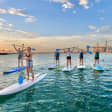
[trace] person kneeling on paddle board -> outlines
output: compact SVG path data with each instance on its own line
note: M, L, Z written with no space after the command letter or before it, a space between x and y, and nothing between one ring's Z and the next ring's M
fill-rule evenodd
M56 51L55 53L56 65L59 65L59 58L60 54L59 51Z
M82 65L83 65L83 60L84 54L82 49L79 56L79 66Z
M27 50L25 55L26 59L26 68L27 76L27 80L29 80L29 74L31 71L32 75L32 79L34 80L34 74L32 68L33 70L33 66L32 55L31 48L30 47L26 47L28 48L25 50Z
M17 50L15 43L13 46L16 51L17 51L18 55L18 69L20 67L20 63L22 68L23 66L23 61L24 49L24 44L22 44L22 48L20 49L19 47Z
M99 66L99 53L98 49L96 49L95 58L95 65L98 64Z

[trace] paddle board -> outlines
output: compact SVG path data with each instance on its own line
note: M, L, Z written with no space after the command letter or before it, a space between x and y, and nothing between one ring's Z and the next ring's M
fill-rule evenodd
M44 78L47 74L43 74L40 73L36 74L33 81L32 82L32 78L31 76L29 80L25 79L24 79L22 84L21 85L18 83L16 83L0 91L0 95L10 95L24 90L30 87L38 82Z
M48 69L56 69L62 67L64 65L55 65L48 67Z
M72 68L68 67L69 68L65 67L61 70L64 72L68 72L73 70L73 66Z
M93 65L92 68L97 71L103 71L105 69L102 67L97 65Z
M85 69L85 65L77 65L77 68L80 69Z
M27 67L22 67L24 68L20 67L18 68L14 68L10 70L5 71L2 73L7 74L17 72L22 71L20 70L25 70L26 68Z

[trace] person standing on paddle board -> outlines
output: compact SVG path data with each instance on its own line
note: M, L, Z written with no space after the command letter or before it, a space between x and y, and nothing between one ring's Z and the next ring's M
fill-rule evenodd
M99 53L98 49L96 49L95 58L94 60L96 61L94 62L96 66L97 63L99 66Z
M20 63L22 68L23 66L23 61L24 49L24 44L22 44L22 48L18 48L17 50L15 43L13 46L16 51L17 51L18 55L18 68L20 67Z
M67 69L69 64L71 69L72 66L71 65L71 53L70 48L68 48L67 55Z
M55 53L56 65L59 65L59 59L60 53L61 52L57 51Z
M84 54L82 49L79 56L79 66L82 65L83 65L83 60Z
M34 80L34 74L32 68L33 70L33 65L32 56L31 47L27 47L25 56L26 58L26 68L27 76L27 80L29 80L29 74L31 71L32 75L32 80Z

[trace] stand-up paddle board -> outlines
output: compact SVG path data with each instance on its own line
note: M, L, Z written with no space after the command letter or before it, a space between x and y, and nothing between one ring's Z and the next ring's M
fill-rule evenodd
M85 69L85 65L77 65L77 68L80 69Z
M61 70L64 72L68 72L73 70L73 66L72 68L68 67L69 68L65 67Z
M25 70L27 68L25 67L21 67L17 68L14 68L10 70L5 71L2 73L7 74L17 72L22 71L20 70Z
M48 69L55 69L60 68L64 65L55 65L48 67Z
M22 84L16 83L0 91L0 95L10 95L24 90L30 87L38 82L44 78L47 74L43 74L40 73L36 74L33 81L32 82L32 78L31 76L29 80L25 79L24 79Z
M97 65L93 65L92 68L97 71L103 71L105 69L102 67Z

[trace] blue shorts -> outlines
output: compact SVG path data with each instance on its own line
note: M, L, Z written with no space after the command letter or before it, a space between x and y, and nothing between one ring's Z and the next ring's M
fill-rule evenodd
M33 61L31 60L32 61L27 61L26 66L29 67L33 67Z

